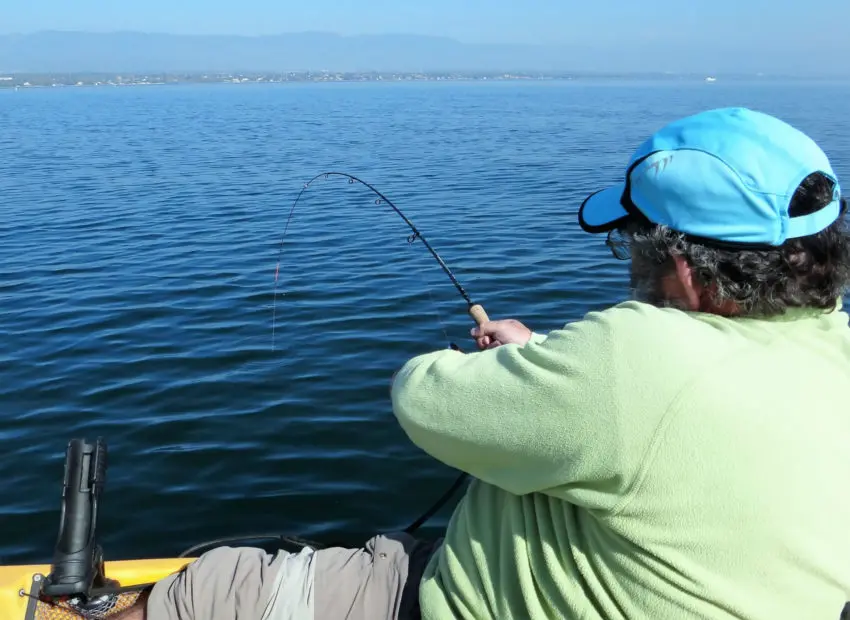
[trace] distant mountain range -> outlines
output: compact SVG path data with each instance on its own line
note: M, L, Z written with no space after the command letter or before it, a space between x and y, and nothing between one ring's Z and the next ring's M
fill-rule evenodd
M24 35L0 35L0 71L10 72L233 71L376 71L487 70L533 70L548 71L570 69L574 61L567 51L548 47L497 45L470 45L446 38L411 35L342 36L324 33L299 33L270 36L196 36L126 32L103 33L65 32L50 31Z
M350 72L368 71L405 72L450 71L526 71L549 72L579 71L657 73L669 71L712 74L716 72L802 74L812 65L830 73L848 73L841 63L834 62L836 50L812 50L803 54L779 47L770 49L753 42L748 50L737 50L731 45L709 45L697 42L682 44L649 41L637 47L633 42L601 46L491 45L469 44L448 38L414 35L378 35L344 36L329 33L307 32L270 36L182 35L130 32L103 33L47 31L28 34L0 35L0 73L112 72L233 72L244 71L295 72L324 70ZM833 61L820 63L819 53Z

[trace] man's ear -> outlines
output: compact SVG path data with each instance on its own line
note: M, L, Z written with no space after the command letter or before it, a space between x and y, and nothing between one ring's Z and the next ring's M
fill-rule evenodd
M693 270L684 257L677 255L673 255L675 270L672 275L675 279L677 294L681 301L685 303L688 309L692 311L699 311L702 305L701 300L702 298L703 288L694 278Z

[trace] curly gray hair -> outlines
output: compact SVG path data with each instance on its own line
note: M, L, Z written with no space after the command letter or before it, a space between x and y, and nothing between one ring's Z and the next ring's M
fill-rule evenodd
M621 231L632 255L632 284L636 297L658 305L676 305L662 295L661 284L665 276L671 273L674 255L684 257L701 285L709 290L715 305L733 302L742 316L770 316L782 314L790 307L834 308L837 300L850 289L850 235L844 213L838 220L819 234L809 237L790 240L775 249L763 250L734 250L712 247L690 240L686 236L667 227L633 222ZM833 200L833 182L822 175L814 174L805 179L793 197L790 209L793 215L812 212Z

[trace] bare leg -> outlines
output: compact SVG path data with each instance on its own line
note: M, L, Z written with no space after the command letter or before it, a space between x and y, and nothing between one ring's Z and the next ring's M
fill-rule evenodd
M146 620L147 617L145 605L136 603L131 607L116 615L109 619L111 620Z
M109 620L147 620L146 605L150 590L145 590L138 598L136 602L132 606L116 615L109 618Z

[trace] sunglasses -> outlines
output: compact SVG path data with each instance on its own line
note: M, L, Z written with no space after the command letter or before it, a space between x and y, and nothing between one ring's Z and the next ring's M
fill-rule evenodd
M605 243L611 251L613 255L616 259L625 261L631 258L631 254L627 239L621 229L615 228L608 232Z

